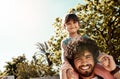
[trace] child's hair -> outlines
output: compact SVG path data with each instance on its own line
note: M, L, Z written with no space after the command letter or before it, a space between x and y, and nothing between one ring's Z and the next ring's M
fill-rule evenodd
M75 21L73 22L78 22L79 26L80 24L79 19L77 15L75 14L70 14L72 13L68 14L67 14L64 19L63 22L63 28L65 28L65 24L69 22L71 20Z

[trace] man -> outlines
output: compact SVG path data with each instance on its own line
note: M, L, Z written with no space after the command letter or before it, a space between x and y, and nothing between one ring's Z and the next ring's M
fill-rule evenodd
M109 79L114 79L114 78L111 74L110 72L103 71L101 74L99 69L98 72L93 71L95 70L96 63L99 61L97 59L99 55L99 49L95 41L92 40L88 38L83 38L82 40L80 39L79 41L75 42L72 43L67 46L67 54L64 56L66 57L68 61L74 69L79 75L79 79L107 79L111 78ZM70 78L69 72L67 75L67 79L73 79L75 78ZM97 74L94 73L99 73ZM104 63L103 61L102 63ZM108 68L107 66L106 68Z

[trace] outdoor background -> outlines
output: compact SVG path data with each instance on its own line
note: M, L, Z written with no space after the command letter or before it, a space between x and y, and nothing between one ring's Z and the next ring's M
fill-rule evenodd
M58 16L62 18L67 12L69 9L75 7L78 3L82 3L85 1L79 0L0 0L0 70L4 70L3 66L5 65L5 62L10 61L11 61L13 57L15 57L25 54L25 55L28 60L31 59L32 55L37 51L36 47L36 43L39 42L47 41L54 33L54 31L52 25L56 17L58 17Z
M59 69L61 66L61 49L60 44L63 39L67 36L67 33L63 30L61 26L63 18L67 13L75 13L79 18L81 28L79 30L80 35L82 36L86 36L96 41L96 42L99 47L101 52L105 52L107 54L112 55L117 65L120 66L120 12L120 0L85 0L85 4L83 1L77 0L72 1L68 0L66 1L48 0L50 1L44 0L45 1L37 0L3 0L5 1L0 1L0 78L2 78L6 76L13 75L17 79L26 79L40 77L51 76L55 76L59 77ZM5 66L5 69L2 67Z

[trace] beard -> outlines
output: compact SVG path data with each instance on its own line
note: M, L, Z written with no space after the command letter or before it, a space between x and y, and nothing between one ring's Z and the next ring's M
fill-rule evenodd
M93 73L94 66L93 68L92 65L88 64L87 65L83 65L78 68L79 69L75 68L75 69L78 74L84 77L88 77L92 75ZM84 68L81 68L86 66L90 68L86 69L82 69Z

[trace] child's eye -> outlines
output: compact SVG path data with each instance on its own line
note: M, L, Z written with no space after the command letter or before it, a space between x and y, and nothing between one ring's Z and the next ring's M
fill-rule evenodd
M69 22L67 23L66 24L66 25L70 25L72 23Z
M77 23L77 21L72 22L75 23Z
M70 23L67 23L67 25L70 25Z

